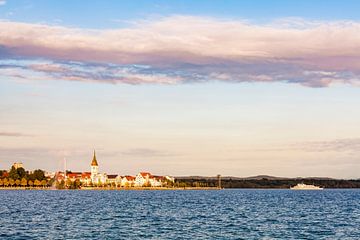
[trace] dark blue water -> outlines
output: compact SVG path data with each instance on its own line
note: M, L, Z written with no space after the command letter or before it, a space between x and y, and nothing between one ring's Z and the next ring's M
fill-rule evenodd
M360 190L291 191L287 190L224 190L222 191L0 191L0 239L360 239Z

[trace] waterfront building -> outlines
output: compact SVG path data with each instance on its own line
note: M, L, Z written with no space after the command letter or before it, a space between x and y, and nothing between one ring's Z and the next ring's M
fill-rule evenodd
M121 180L121 187L131 187L135 186L135 181L136 177L132 176L124 176Z
M12 166L13 167L16 169L20 168L24 168L23 163L19 162L15 162Z
M82 172L67 172L66 175L66 179L68 179L72 181L72 182L76 180L80 180L81 182L82 176Z
M81 175L81 180L80 178L81 183L85 184L86 185L90 185L91 183L91 172L83 172Z
M118 184L117 179L118 181L118 175L114 174L110 174L112 175L107 175L107 184L110 184L112 186L116 186L120 185L121 183L120 181L120 184Z
M91 164L91 180L93 183L97 182L98 172L98 163L96 157L96 153L94 149L94 151L93 158Z
M163 184L165 177L161 176L155 176L148 172L141 172L137 174L135 180L135 186L138 187L148 186L157 187L163 186Z
M149 179L150 186L155 187L159 187L163 186L163 183L165 178L162 176L153 176L150 178Z
M134 176L125 175L127 176L121 176L117 174L112 174L108 175L105 173L99 173L99 165L96 157L96 153L94 149L93 157L90 166L90 172L75 172L67 171L65 176L64 172L57 172L55 175L55 179L59 182L68 180L73 181L79 180L83 186L88 186L92 185L97 186L105 186L128 187L157 187L166 186L167 182L170 181L174 182L174 178L167 176L155 176L148 172L141 172Z
M140 187L149 185L149 179L151 178L151 174L148 172L141 172L136 175L135 184L136 187Z
M48 171L44 172L45 177L50 179L55 177L56 173L54 172L46 172Z
M55 177L56 181L60 182L64 180L65 182L65 176L64 172L58 171L57 173L56 171Z
M92 184L103 184L107 183L107 178L108 178L106 173L99 174L99 168L98 163L96 157L96 153L94 149L94 151L93 158L91 164L91 180Z
M117 188L118 187L122 186L122 179L123 177L119 175L118 174L115 180Z
M166 174L165 179L173 183L175 182L175 178L167 175Z

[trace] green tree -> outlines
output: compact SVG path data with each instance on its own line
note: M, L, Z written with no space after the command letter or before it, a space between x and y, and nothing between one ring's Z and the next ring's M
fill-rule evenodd
M37 188L38 187L41 185L41 180L40 182L37 178L34 182L34 184Z
M44 171L39 169L35 170L32 174L29 175L29 179L35 181L33 180L37 180L41 181L45 179L46 179L45 176Z
M56 181L55 178L50 178L52 179L47 179L47 185L49 186L53 186L53 185L55 182Z
M79 189L81 187L81 183L79 179L76 179L73 183L73 189Z
M66 181L66 185L65 183L66 188L71 188L72 186L72 181L68 178Z
M34 183L31 179L30 181L29 179L28 184L30 187L33 187Z
M4 178L3 181L5 187L8 187L9 185L9 180L6 178Z
M21 182L19 179L16 179L15 181L15 185L18 186L20 186Z
M62 179L59 183L57 180L56 184L56 188L59 189L65 189L65 181L63 180Z
M16 170L19 177L18 179L22 179L22 178L26 177L27 174L24 168L20 167L22 168L17 168Z
M24 168L20 167L22 168L18 168L16 169L13 165L9 172L9 177L13 179L13 180L17 180L17 179L21 180L22 178L27 177L27 173Z
M162 182L163 186L168 187L173 187L174 186L174 182L168 179L164 179L163 184Z
M0 170L0 178L3 177L6 172L6 170Z
M23 177L21 181L21 186L26 187L28 183L27 182L26 178Z
M10 178L9 179L9 183L12 188L15 183L14 179Z
M41 181L41 184L44 188L47 184L47 181L45 179Z
M9 174L9 178L14 179L12 180L16 179L15 180L19 178L20 178L18 174L17 170L13 165L12 168L10 170Z

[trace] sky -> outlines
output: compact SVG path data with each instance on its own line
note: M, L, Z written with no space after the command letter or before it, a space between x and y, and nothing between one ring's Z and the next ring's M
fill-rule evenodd
M263 174L287 177L312 177L360 178L360 113L359 109L360 63L360 2L348 0L288 1L279 0L225 1L60 1L0 0L0 169L8 169L13 162L23 162L26 169L62 170L66 157L68 170L89 172L94 148L96 150L100 171L110 174L135 174L140 171L177 176L192 175L213 176L217 175L245 177Z

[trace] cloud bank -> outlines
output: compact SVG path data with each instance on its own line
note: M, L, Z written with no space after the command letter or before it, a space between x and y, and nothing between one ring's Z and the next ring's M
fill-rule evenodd
M116 29L85 29L39 24L0 21L0 75L18 78L33 79L45 79L137 84L147 83L158 84L177 84L191 82L217 81L232 82L281 82L296 83L311 87L325 87L335 83L345 83L358 86L360 82L360 23L351 21L324 22L308 21L300 19L288 19L275 21L267 24L257 24L239 20L229 20L188 16L172 16L167 18L134 22L130 27Z
M329 151L338 152L358 152L360 149L360 138L351 138L349 139L338 139L330 141L320 141L308 142L300 144L295 145L295 147L297 147L302 150L312 152L325 152Z

